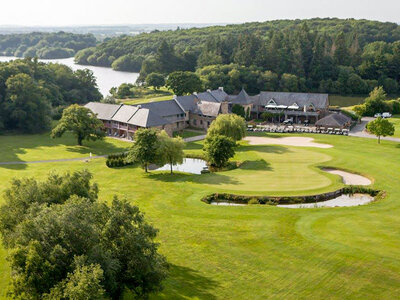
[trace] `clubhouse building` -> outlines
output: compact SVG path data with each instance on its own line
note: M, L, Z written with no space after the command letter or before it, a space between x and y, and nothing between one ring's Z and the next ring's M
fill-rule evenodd
M131 139L138 128L155 128L162 129L171 135L176 131L182 130L188 127L207 130L213 120L220 114L230 113L235 105L243 106L245 112L253 118L259 118L265 112L273 115L277 115L282 119L292 119L295 124L307 121L313 124L329 114L329 105L328 94L272 92L264 92L250 97L244 89L237 95L228 95L223 88L214 90L208 90L204 92L185 96L174 96L171 100L147 103L138 105L106 104L95 102L91 102L84 106L94 112L104 124L108 135Z

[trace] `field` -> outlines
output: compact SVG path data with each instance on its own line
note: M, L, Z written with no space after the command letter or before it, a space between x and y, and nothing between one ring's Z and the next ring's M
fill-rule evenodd
M390 118L389 121L394 124L395 128L394 138L395 137L396 137L400 138L400 115L394 115L393 118Z
M365 99L368 96L351 96L333 95L329 95L329 102L331 106L335 106L344 107L352 106L364 103Z
M213 174L195 175L154 172L146 174L140 168L108 169L103 158L85 162L54 163L0 166L0 195L7 187L11 177L34 176L42 179L51 170L62 172L86 168L92 172L100 188L100 199L109 202L114 194L125 197L145 212L147 219L159 229L160 250L171 264L170 275L166 281L164 290L151 299L266 299L395 299L400 293L400 227L400 198L398 170L400 166L400 145L384 140L380 146L372 139L318 135L315 142L333 144L333 148L326 149L278 146L250 146L242 141L234 160L244 162L239 169ZM242 194L301 195L334 190L342 186L340 178L320 171L320 166L337 167L362 174L374 180L373 187L387 192L386 198L370 205L346 208L291 209L255 205L243 207L210 206L199 200L208 193L229 191ZM87 156L88 151L100 153L121 149L130 145L107 139L101 146L77 147L68 137L51 142L43 135L29 142L29 137L0 137L1 153L8 152L1 160L27 160L57 156ZM0 298L4 299L10 271L5 260L7 252L0 247ZM196 153L201 152L202 142L188 143L185 151ZM128 293L124 299L132 299ZM11 142L14 146L5 148Z
M200 136L205 134L205 132L198 130L184 129L186 130L184 130L180 132L174 132L174 137L179 136L183 138L188 138L193 137Z

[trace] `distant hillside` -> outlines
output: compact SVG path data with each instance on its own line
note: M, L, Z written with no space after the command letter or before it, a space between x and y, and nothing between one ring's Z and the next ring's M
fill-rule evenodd
M333 38L338 34L342 32L347 36L356 35L361 48L369 43L376 41L394 42L400 39L400 26L394 23L363 20L346 19L346 20L333 18L321 19L317 18L308 20L279 20L260 23L257 22L234 25L220 26L214 26L202 28L194 28L181 30L157 31L149 33L144 33L134 36L123 36L117 37L100 44L96 47L82 51L75 57L78 63L82 64L112 67L117 70L135 71L139 71L145 58L156 53L162 42L166 41L182 52L188 47L195 51L198 57L200 52L204 47L207 42L214 38L222 39L227 37L233 41L237 40L240 35L252 33L266 41L270 41L272 32L296 32L305 22L309 28L311 33L317 33Z
M22 34L10 34L0 35L0 55L5 56L30 57L38 57L44 59L48 59L65 58L74 56L77 51L90 47L96 46L96 38L91 34L73 34L60 31L55 33L49 33L37 32Z

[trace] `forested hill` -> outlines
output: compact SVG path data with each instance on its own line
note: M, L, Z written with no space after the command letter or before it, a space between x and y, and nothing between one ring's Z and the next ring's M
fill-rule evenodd
M96 46L96 38L91 34L75 34L62 32L52 33L36 32L24 34L10 34L0 35L0 55L5 56L28 57L36 57L44 59L48 59L65 58L74 56L77 51L90 47Z
M308 20L284 20L261 23L248 23L240 25L218 26L171 31L155 32L133 36L123 36L101 43L96 47L85 49L77 53L75 60L81 64L109 66L117 70L132 71L140 71L139 81L144 81L149 73L159 73L165 76L174 71L195 71L207 88L214 88L218 85L227 87L230 92L237 91L243 86L251 93L256 93L260 90L319 92L347 94L366 94L378 85L383 85L387 92L393 94L399 93L400 67L400 26L394 23L386 23L365 20L317 19Z
M162 41L166 41L177 48L178 52L183 52L189 48L197 54L211 41L218 40L228 43L233 51L238 45L238 38L242 35L253 34L269 45L274 32L278 32L282 34L296 34L305 22L313 36L322 35L329 37L330 43L340 33L344 33L349 44L356 35L360 47L375 41L395 42L400 39L400 26L394 23L386 23L366 20L320 19L306 20L281 20L258 23L248 23L244 24L187 29L183 30L155 31L134 36L121 36L107 41L94 48L82 51L76 57L77 62L81 64L104 66L113 66L114 69L121 70L140 71L141 61L147 56L154 54L160 46ZM224 53L224 60L231 60L231 57L226 57L231 53Z

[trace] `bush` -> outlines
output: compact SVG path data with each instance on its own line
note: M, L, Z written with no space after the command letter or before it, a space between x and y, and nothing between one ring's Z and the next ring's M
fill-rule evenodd
M134 163L127 158L127 153L118 153L116 154L112 154L107 157L106 163L107 167L112 168L118 167L122 167L133 164Z
M260 204L260 202L257 198L253 198L249 200L248 203L249 204L251 205Z

